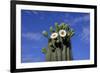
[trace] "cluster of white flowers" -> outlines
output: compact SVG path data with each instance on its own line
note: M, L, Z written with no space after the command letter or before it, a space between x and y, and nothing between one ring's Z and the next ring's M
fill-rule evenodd
M65 30L61 30L60 29L59 34L61 37L65 37L67 33L66 32ZM58 37L58 33L55 32L51 34L50 38L53 39L57 38Z

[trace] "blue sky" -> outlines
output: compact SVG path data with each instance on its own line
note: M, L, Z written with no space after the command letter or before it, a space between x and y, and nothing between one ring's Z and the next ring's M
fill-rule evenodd
M41 50L43 47L47 47L48 40L42 35L42 31L45 30L49 32L50 25L54 27L54 23L56 22L60 23L59 24L63 22L70 25L74 30L75 31L75 35L71 38L72 49L73 57L74 60L85 60L90 58L90 15L89 13L69 12L63 12L47 11L43 11L27 10L21 10L21 61L22 63L33 62L44 62L45 60L45 54L42 53Z

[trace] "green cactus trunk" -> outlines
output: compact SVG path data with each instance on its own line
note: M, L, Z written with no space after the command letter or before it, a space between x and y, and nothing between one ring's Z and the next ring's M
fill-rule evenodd
M57 52L56 50L57 54L57 60L60 61L62 60L62 52L60 48L56 48Z
M50 48L49 47L46 53L46 61L51 61L51 54L52 52Z
M72 56L71 53L72 55L70 46L67 47L66 45L63 45L63 48L55 48L55 49L50 46L49 45L47 51L46 56L46 60L49 61L61 61L72 60Z
M67 60L68 60L72 59L70 57L70 48L68 46L67 51Z
M57 61L57 58L56 49L53 53L52 51L51 57L51 61Z
M67 50L66 45L63 45L62 55L62 59L63 61L67 60L67 55L68 57L67 53Z

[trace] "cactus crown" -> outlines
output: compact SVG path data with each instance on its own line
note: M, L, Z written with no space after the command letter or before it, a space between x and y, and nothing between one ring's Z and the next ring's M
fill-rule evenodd
M47 31L44 31L42 32L45 37L48 37L49 40L51 38L52 39L52 38L55 38L58 37L58 35L60 35L60 37L71 38L74 35L74 32L73 29L70 28L70 26L68 24L62 23L59 26L57 22L55 23L55 28L52 27L52 26L50 27L50 33L51 33L51 35L48 35L48 32ZM51 37L50 37L51 36Z

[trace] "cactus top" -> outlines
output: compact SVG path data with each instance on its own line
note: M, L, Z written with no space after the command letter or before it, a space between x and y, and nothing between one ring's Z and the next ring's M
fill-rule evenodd
M58 23L55 23L55 27L53 28L51 25L50 29L50 33L52 34L48 35L48 32L44 31L43 30L43 35L46 37L48 37L48 39L55 39L59 36L63 38L64 37L71 38L74 34L73 28L72 30L69 25L64 23L61 23L59 26Z

